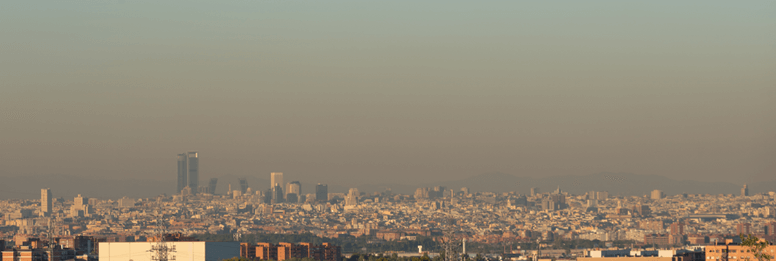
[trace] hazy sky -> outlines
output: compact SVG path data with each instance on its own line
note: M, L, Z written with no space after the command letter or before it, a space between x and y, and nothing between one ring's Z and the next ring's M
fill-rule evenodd
M132 177L173 180L176 174L176 153L199 150L201 179L227 174L269 176L270 171L285 171L287 179L352 185L375 182L409 183L462 178L491 171L530 176L623 172L740 183L776 179L776 2L769 1L178 1L4 1L0 9L0 177L39 174L60 174L112 178Z

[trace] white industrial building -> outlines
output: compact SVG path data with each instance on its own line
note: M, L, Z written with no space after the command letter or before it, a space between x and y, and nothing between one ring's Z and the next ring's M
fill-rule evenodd
M221 242L169 241L165 243L171 250L168 254L169 261L218 261L240 256L240 247L239 242ZM156 255L156 251L152 251L152 247L159 244L158 242L99 242L99 261L155 261L151 258Z

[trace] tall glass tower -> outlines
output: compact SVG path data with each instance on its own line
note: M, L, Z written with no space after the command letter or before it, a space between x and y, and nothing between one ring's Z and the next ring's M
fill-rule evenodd
M179 193L188 185L187 178L188 174L187 161L187 156L184 152L183 154L178 154L178 161L177 184L177 188L176 192Z
M199 187L198 156L198 152L188 152L187 155L188 185L193 191L197 191Z

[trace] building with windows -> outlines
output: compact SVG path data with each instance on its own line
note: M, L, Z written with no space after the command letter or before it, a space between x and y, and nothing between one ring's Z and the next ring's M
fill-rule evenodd
M40 214L40 216L45 217L51 216L53 206L52 203L52 196L51 189L47 188L43 189L41 189Z
M198 152L187 152L187 158L188 186L194 190L199 189L199 173L198 169L199 169Z
M176 192L179 193L185 188L188 184L187 158L185 153L181 153L183 154L178 154L177 177L177 187Z
M649 197L653 200L658 200L664 198L664 193L660 190L653 190L651 193L651 197Z
M187 186L191 188L193 193L199 191L199 175L198 168L199 164L198 159L198 153L194 151L178 154L178 161L177 184L177 188L176 192L180 193Z
M715 260L758 260L754 255L749 246L742 246L734 243L726 245L722 244L713 245L709 245L705 246L705 253L706 259ZM776 246L770 245L763 250L763 253L771 255L776 255Z
M326 184L324 184L318 183L316 186L315 200L321 202L328 201L328 188Z
M175 256L177 261L215 261L227 259L240 256L240 243L236 242L208 242L186 241L179 241L175 242L166 242L167 246L172 249L167 256ZM152 247L160 243L156 242L99 242L99 261L153 261L154 253Z
M270 187L273 188L276 186L282 186L286 183L283 182L283 173L281 172L273 172L271 173L270 182L271 182Z
M301 195L301 183L298 181L292 181L287 184L286 193L288 194L292 193L297 194L297 196Z
M329 243L324 243L320 245L314 245L310 243L300 243L296 244L284 242L281 242L276 245L269 243L261 242L254 245L247 243L241 243L241 257L250 259L271 260L284 261L282 260L308 258L321 261L340 261L342 258L341 247L333 245Z

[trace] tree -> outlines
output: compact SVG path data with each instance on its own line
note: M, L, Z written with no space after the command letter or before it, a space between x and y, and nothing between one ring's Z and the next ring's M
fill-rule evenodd
M761 240L755 236L750 234L751 235L740 235L742 241L741 245L748 247L758 261L762 261L774 259L773 255L766 254L764 250L769 246L769 242L765 240Z

